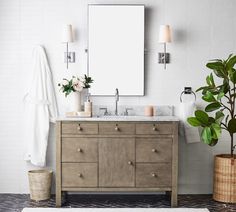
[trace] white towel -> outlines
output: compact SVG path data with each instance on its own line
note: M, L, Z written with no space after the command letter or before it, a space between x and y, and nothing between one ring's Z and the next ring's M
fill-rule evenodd
M185 138L185 141L188 143L195 143L200 142L199 129L200 128L194 127L193 127L187 122L187 118L193 116L194 116L194 111L195 113L196 107L195 102L191 102L193 101L189 102L181 102L180 105L180 117L182 128L180 131Z
M48 63L46 53L42 46L36 46L33 50L33 65L32 69L33 79L30 87L24 98L25 106L25 115L26 119L24 123L25 123L25 133L24 137L27 144L27 152L25 158L25 160L29 161L33 164L37 166L45 166L47 146L48 142L49 128L49 122L55 122L55 118L57 117L58 113L55 94L53 86L52 78L50 69Z

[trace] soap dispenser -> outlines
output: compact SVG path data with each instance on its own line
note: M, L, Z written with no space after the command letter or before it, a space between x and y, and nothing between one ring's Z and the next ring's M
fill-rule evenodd
M89 114L90 114L91 117L92 115L92 102L90 100L90 93L88 93L86 102L84 104L84 111Z

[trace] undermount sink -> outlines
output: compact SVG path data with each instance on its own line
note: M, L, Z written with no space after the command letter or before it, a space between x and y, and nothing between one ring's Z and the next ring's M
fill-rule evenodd
M110 116L97 116L98 119L107 120L115 120L113 121L118 120L138 120L143 119L141 120L146 119L150 119L150 117L144 116L130 116L132 115L128 116L121 115L119 116L112 115Z

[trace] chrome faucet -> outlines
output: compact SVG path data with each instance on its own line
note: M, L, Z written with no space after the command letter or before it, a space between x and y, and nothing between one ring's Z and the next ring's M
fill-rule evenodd
M116 88L115 93L115 115L118 115L118 106L119 96L119 92L118 88Z

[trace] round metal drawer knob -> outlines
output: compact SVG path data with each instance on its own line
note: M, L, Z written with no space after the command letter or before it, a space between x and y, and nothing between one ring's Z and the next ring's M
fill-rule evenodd
M78 152L82 152L82 149L80 148L77 149Z
M82 178L84 176L80 173L79 172L78 177Z
M132 161L128 161L128 165L133 165Z
M77 129L80 131L82 131L82 128L79 126Z
M119 127L117 125L115 128L116 131L119 131Z
M157 152L157 149L152 149L152 152L155 152L153 153Z
M77 128L79 131L82 131L82 126L81 128L80 123Z
M152 178L153 177L157 177L157 174L155 173L151 173Z
M153 131L157 131L157 128L155 127L153 127Z

